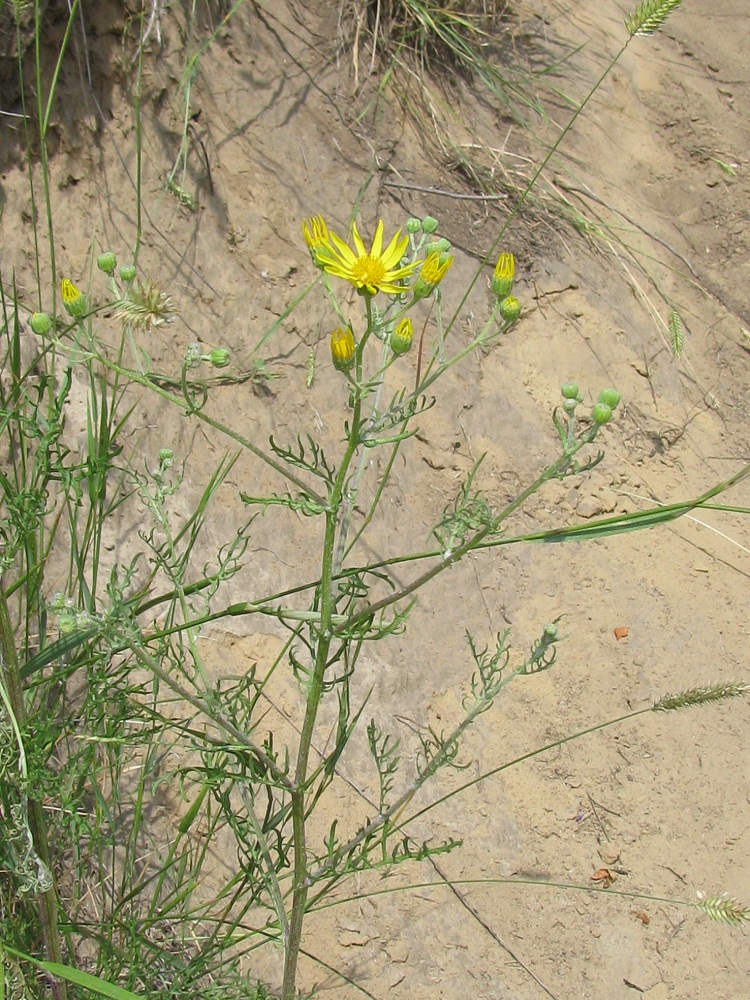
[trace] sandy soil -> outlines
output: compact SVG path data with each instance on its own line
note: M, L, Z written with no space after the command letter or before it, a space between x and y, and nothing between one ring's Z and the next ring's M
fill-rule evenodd
M750 253L747 225L750 155L749 17L743 0L714 0L710 7L687 0L656 38L634 40L544 172L538 198L514 223L506 247L516 253L523 319L501 343L446 377L361 551L362 557L390 555L428 542L429 529L479 455L486 454L478 482L494 503L510 499L557 451L549 415L563 382L574 378L591 395L608 383L620 389L625 405L607 436L607 458L591 475L546 488L514 523L532 530L697 495L750 461ZM144 248L140 267L173 294L181 319L145 345L157 369L176 372L187 342L229 346L241 366L265 332L313 276L299 223L320 211L342 232L358 194L363 229L430 212L459 250L446 299L453 305L507 216L509 201L482 201L447 160L444 135L474 146L486 168L517 184L572 115L562 101L548 103L549 119L526 132L453 80L440 132L373 98L369 50L360 50L355 94L352 52L339 44L338 4L278 2L243 6L200 63L192 88L194 143L185 184L198 203L192 212L163 189L178 150L181 128L180 78L187 44L181 12L167 10L147 49L144 91ZM457 715L470 666L463 630L483 643L510 625L516 651L526 650L545 623L562 615L565 640L554 670L513 684L463 745L461 759L475 775L573 732L648 705L662 694L707 682L747 678L749 530L743 517L706 511L663 528L596 543L492 550L457 566L422 593L408 633L378 645L363 663L356 694L375 688L368 710L413 751L415 726L446 728ZM603 865L621 872L612 888L692 901L698 889L750 899L749 706L736 702L690 712L642 716L505 771L437 809L414 835L464 838L463 849L439 860L446 879L529 878L586 885ZM668 903L490 881L355 900L309 921L307 947L379 998L670 998L732 1000L750 995L748 936ZM125 255L135 236L133 70L123 71L123 15L117 4L84 4L89 47L78 38L63 69L51 168L59 269L85 284L91 245ZM290 438L312 425L332 447L339 435L344 390L326 349L331 317L321 295L312 294L269 343L266 356L279 377L260 392L245 384L215 391L211 411L258 440ZM627 37L619 4L562 0L523 8L528 54L573 52L557 84L579 102ZM254 524L252 554L225 594L227 605L314 577L310 522L272 511ZM2 263L33 296L30 208L19 135L5 123L0 158ZM186 508L214 469L226 445L182 417L144 397L142 424L130 444L148 456L167 445L187 460ZM218 671L238 672L249 659L268 663L282 643L271 622L235 619L206 635L207 655ZM279 487L259 465L242 458L225 486L206 546L222 544L244 516L237 492ZM301 983L343 1000L357 991L311 961L304 962ZM367 811L351 786L344 783L327 804L345 828ZM490 300L483 277L464 310L457 337L480 325ZM593 244L561 221L553 209L564 199L602 232ZM341 767L353 786L373 790L363 749L354 748ZM685 355L673 358L665 325L670 306L683 317ZM278 712L299 713L299 693L290 685L275 693ZM403 870L388 880L362 878L353 889L387 888L408 877ZM247 974L277 976L277 955L270 954ZM318 344L316 379L306 388L308 353ZM126 552L133 525L124 524L116 555ZM409 878L441 881L428 865ZM728 498L748 505L747 484ZM466 777L445 777L442 792Z

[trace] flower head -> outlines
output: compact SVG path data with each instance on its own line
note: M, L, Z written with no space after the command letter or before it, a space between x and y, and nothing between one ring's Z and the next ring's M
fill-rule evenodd
M81 319L86 314L87 308L86 300L83 294L72 281L67 278L62 278L61 283L61 293L64 307L69 314L75 319Z
M521 306L519 300L513 296L508 296L500 302L499 309L502 318L508 325L518 319L521 311Z
M408 352L412 345L413 337L413 325L411 319L407 316L398 323L392 333L390 339L390 345L395 355L399 356Z
M331 351L334 367L338 370L344 372L349 371L355 363L356 345L351 327L344 329L340 327L331 332Z
M454 257L446 253L430 253L426 258L421 268L420 273L413 286L413 292L415 300L429 296L437 285L441 282L443 278L452 265Z
M34 312L31 317L29 322L32 330L35 334L43 336L50 332L52 325L51 317L47 313L41 312Z
M208 356L211 363L215 368L222 368L226 367L230 364L231 358L230 352L226 349L222 348L214 348Z
M113 275L117 265L116 255L110 251L105 251L97 257L97 267L104 273L110 276Z
M325 261L331 260L330 235L324 219L320 214L303 221L303 234L311 254L313 262L316 266L323 268Z
M492 290L499 301L510 295L513 285L515 270L515 259L513 255L509 253L500 253L495 267L491 284Z
M394 295L401 294L405 288L399 282L413 272L418 266L417 262L399 266L408 244L408 235L401 236L401 229L396 232L387 247L383 250L383 221L379 220L370 250L366 249L355 223L352 227L353 250L333 232L328 233L328 237L316 247L319 265L327 272L348 281L363 294L374 295L379 291Z

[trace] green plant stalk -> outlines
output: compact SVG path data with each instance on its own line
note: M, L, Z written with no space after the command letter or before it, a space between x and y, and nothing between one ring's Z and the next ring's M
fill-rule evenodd
M135 141L136 151L136 171L135 184L136 206L136 224L135 243L133 253L133 263L136 267L142 238L142 145L143 141L141 108L143 64L143 44L140 44L138 54L138 63L134 95ZM140 15L141 37L143 36L143 27L145 16L145 10Z
M26 711L17 653L13 639L7 602L4 589L0 585L0 671L7 689L9 702L19 729L24 727L26 720ZM52 961L58 963L63 961L57 916L58 910L57 894L54 885L38 895L39 914L46 955ZM28 803L29 826L40 858L50 871L50 853L43 811L38 801L30 799ZM64 980L52 979L52 989L55 1000L67 1000L67 988Z
M20 21L16 23L16 43L18 63L18 76L21 93L20 97L24 128L25 152L29 185L31 216L34 221L37 217L37 211L33 177L33 167L30 132L25 89L25 75L23 69L23 46L21 40ZM37 300L37 306L40 311L43 306L43 296L41 284L41 273L39 265L39 237L36 224L31 227L33 235ZM5 305L5 300L3 295L3 305Z
M444 888L455 885L466 886L484 886L495 885L511 887L516 886L522 887L529 886L541 888L572 890L587 894L663 903L677 907L687 907L701 910L700 903L655 895L649 893L564 882L541 878L487 877L485 878L451 878L449 882L443 881L425 881L362 892L352 895L322 902L310 908L317 912L351 903L396 893L413 892L418 890Z
M43 104L43 91L41 73L41 16L39 0L35 1L35 49L37 104L39 123L40 157L42 167L50 253L50 266L52 278L52 315L56 314L55 304L56 294L56 266L55 247L49 177L49 166L46 147L46 137L63 59L69 39L79 0L74 0L70 8L65 32L58 56L45 108Z
M365 333L356 351L356 376L352 417L346 449L326 506L325 515L326 524L324 536L319 590L320 610L320 624L314 666L307 694L305 714L301 731L291 802L293 830L294 883L289 932L285 940L285 954L282 993L282 1000L294 1000L298 961L309 885L306 843L306 817L305 800L308 765L316 721L324 686L324 676L333 635L334 581L334 565L339 512L350 465L355 455L359 443L362 405L362 363L363 351L372 330L372 314L370 297L366 296L367 325Z
M667 710L663 697L651 705L595 724L534 749L485 771L434 800L403 820L398 829L402 829L432 809L478 784L521 763L586 736L634 719L642 715ZM670 707L669 710L677 710Z

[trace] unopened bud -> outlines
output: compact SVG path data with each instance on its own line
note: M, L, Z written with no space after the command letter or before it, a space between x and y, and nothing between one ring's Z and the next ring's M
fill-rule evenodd
M356 357L356 345L351 327L344 329L340 327L332 332L331 337L331 353L334 366L338 371L345 372L349 371L354 365Z
M61 279L61 293L64 307L71 317L75 319L81 319L86 315L87 309L87 303L84 295L73 282L66 278Z
M448 254L438 254L432 253L427 256L412 289L415 300L428 297L441 281L453 263L453 257Z
M441 238L427 245L425 249L428 257L434 254L443 254L451 249L451 242L445 238Z
M221 348L216 348L211 351L209 356L211 364L216 368L223 368L229 366L231 359L231 354L227 349Z
M592 409L591 415L594 422L598 425L603 425L607 423L611 420L613 415L611 407L605 403L601 402L597 402Z
M500 302L499 310L501 317L506 323L510 323L518 319L521 311L521 305L518 299L512 296L508 296Z
M493 293L500 302L510 295L513 286L515 270L515 259L512 253L501 253L498 258L493 274L491 284L491 288Z
M413 327L411 319L407 316L400 321L392 332L390 339L390 345L395 355L399 356L408 352L412 345L413 337Z
M110 276L113 276L117 263L116 256L112 251L101 253L97 258L97 267L104 273Z
M40 336L46 335L50 330L52 325L50 316L46 313L42 312L34 312L30 318L29 323L31 328L34 333Z
M599 393L598 402L606 404L613 410L617 407L621 399L621 394L612 388L605 388Z

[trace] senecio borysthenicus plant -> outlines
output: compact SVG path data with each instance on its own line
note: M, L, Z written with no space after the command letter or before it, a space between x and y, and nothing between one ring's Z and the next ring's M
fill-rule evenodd
M470 342L451 353L442 311L442 284L453 264L450 241L437 237L437 220L412 218L385 245L383 221L378 221L369 250L353 224L350 244L333 232L321 215L303 222L304 237L338 322L330 336L331 361L345 381L347 412L343 453L337 466L330 465L315 446L312 459L275 447L276 455L315 473L326 484L323 496L307 494L284 498L289 506L326 519L319 576L312 607L314 614L303 640L310 660L292 663L305 691L306 703L294 765L285 794L290 800L293 870L291 906L277 913L285 949L283 998L294 997L304 915L349 872L419 859L454 848L456 841L434 847L403 837L404 820L395 821L412 797L438 770L454 762L463 732L492 702L510 678L547 669L556 658L557 623L547 624L523 663L511 669L507 633L498 637L495 650L481 650L468 638L475 669L461 720L448 736L424 735L416 775L396 794L398 747L380 733L373 720L368 727L368 742L381 781L377 815L344 843L338 842L335 823L322 851L308 842L307 817L327 785L360 714L349 711L349 682L364 644L405 629L415 593L446 568L500 533L507 518L548 480L591 469L602 459L602 453L576 460L612 417L620 397L614 389L604 389L586 419L579 421L576 412L583 399L576 384L563 386L561 412L554 415L563 454L502 511L495 511L474 486L476 465L433 532L440 546L431 566L409 584L378 600L369 599L374 570L349 567L347 560L365 526L350 540L353 513L364 468L363 456L374 447L391 450L365 525L369 522L387 481L396 453L415 432L414 419L434 405L427 391L449 369L473 351L490 346L518 320L522 306L512 294L516 262L512 254L500 253L490 283L493 302L486 324ZM340 719L335 746L322 762L311 766L310 757L321 700L337 690ZM404 366L412 385L403 387L383 406L384 374L412 349L417 349L416 376ZM435 320L432 340L415 344L413 307L431 297ZM347 319L331 279L339 279L354 287L361 297L361 318ZM244 497L247 502L263 503L263 499ZM279 886L271 895L280 901Z

